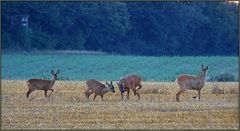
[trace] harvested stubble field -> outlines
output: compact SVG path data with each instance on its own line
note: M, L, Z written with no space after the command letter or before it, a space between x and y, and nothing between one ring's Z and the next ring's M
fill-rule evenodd
M25 94L27 90L25 81L2 80L1 100L2 104L2 129L214 129L236 129L239 127L238 120L238 82L230 83L218 83L219 87L224 89L224 94L212 94L211 92L213 83L206 83L206 85L202 91L202 96L200 101L192 98L196 93L195 91L188 91L180 97L180 102L176 102L175 95L178 89L177 85L174 83L160 82L144 82L143 87L140 91L141 95L141 101L137 100L137 96L134 96L132 91L128 102L126 99L126 93L123 101L120 100L120 94L115 82L115 87L116 93L114 94L110 92L104 95L104 101L102 102L99 95L94 102L92 101L93 95L91 96L89 101L86 101L83 94L85 87L85 81L57 81L53 87L54 91L52 97L52 101L44 97L44 91L36 91L31 94L29 99L27 99ZM34 97L31 101L29 100Z

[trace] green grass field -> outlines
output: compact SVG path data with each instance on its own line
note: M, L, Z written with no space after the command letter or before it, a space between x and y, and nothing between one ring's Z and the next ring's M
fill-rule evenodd
M210 65L209 66L208 76L214 77L222 72L228 72L234 75L237 80L237 57L219 57L221 56L213 57L154 57L132 56L104 55L89 55L67 54L48 54L40 53L36 54L18 53L2 53L2 79L23 80L34 78L32 77L49 79L51 78L50 71L52 69L60 69L60 73L59 78L63 80L85 80L93 78L100 80L119 80L120 77L130 74L138 74L144 77L144 81L174 81L179 74L189 74L198 75L200 70L200 64Z

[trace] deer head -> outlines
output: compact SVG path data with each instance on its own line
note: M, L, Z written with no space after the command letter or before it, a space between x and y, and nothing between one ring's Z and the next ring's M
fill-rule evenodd
M117 84L121 93L123 93L127 90L125 90L124 85L119 82L117 82Z
M200 75L201 77L205 77L207 73L208 67L209 66L204 67L202 63L201 65L201 70Z
M106 87L111 89L112 92L115 93L115 90L111 80L110 85L106 80Z
M58 69L56 73L55 74L53 70L51 70L52 78L53 80L57 80L57 75L59 74L59 70Z

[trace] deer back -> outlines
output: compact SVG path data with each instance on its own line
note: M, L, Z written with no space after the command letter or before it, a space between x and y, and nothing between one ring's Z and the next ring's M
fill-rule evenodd
M44 90L52 88L53 84L53 82L51 86L51 81L49 80L35 79L31 79L27 81L27 83L28 87L32 89L33 90Z
M142 78L140 76L134 75L129 75L129 76L122 78L119 82L119 84L123 85L125 88L132 89L136 88L136 87L141 85Z
M196 90L202 88L204 85L204 81L202 77L189 75L183 75L179 76L176 80L176 82L181 86L179 87L185 90L189 90L188 89L192 90Z
M105 87L105 85L100 82L96 80L90 79L92 80L88 80L86 83L86 87L87 85L88 90L92 90L94 92L98 94L100 94Z

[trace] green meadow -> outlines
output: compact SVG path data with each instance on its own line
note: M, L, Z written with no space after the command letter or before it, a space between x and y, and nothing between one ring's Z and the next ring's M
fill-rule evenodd
M32 78L38 78L51 79L50 71L60 69L59 80L85 80L89 79L108 80L119 80L120 77L131 74L137 74L143 76L145 81L174 81L178 75L183 74L187 74L198 75L202 64L209 65L208 75L206 76L214 78L215 76L225 72L230 73L234 75L235 80L237 80L238 61L237 57L223 56L206 57L201 56L195 57L180 57L176 56L172 57L167 56L157 57L131 56L109 55L95 55L73 54L67 54L65 53L61 54L51 53L53 54L41 53L2 53L2 79L19 80L24 80Z

